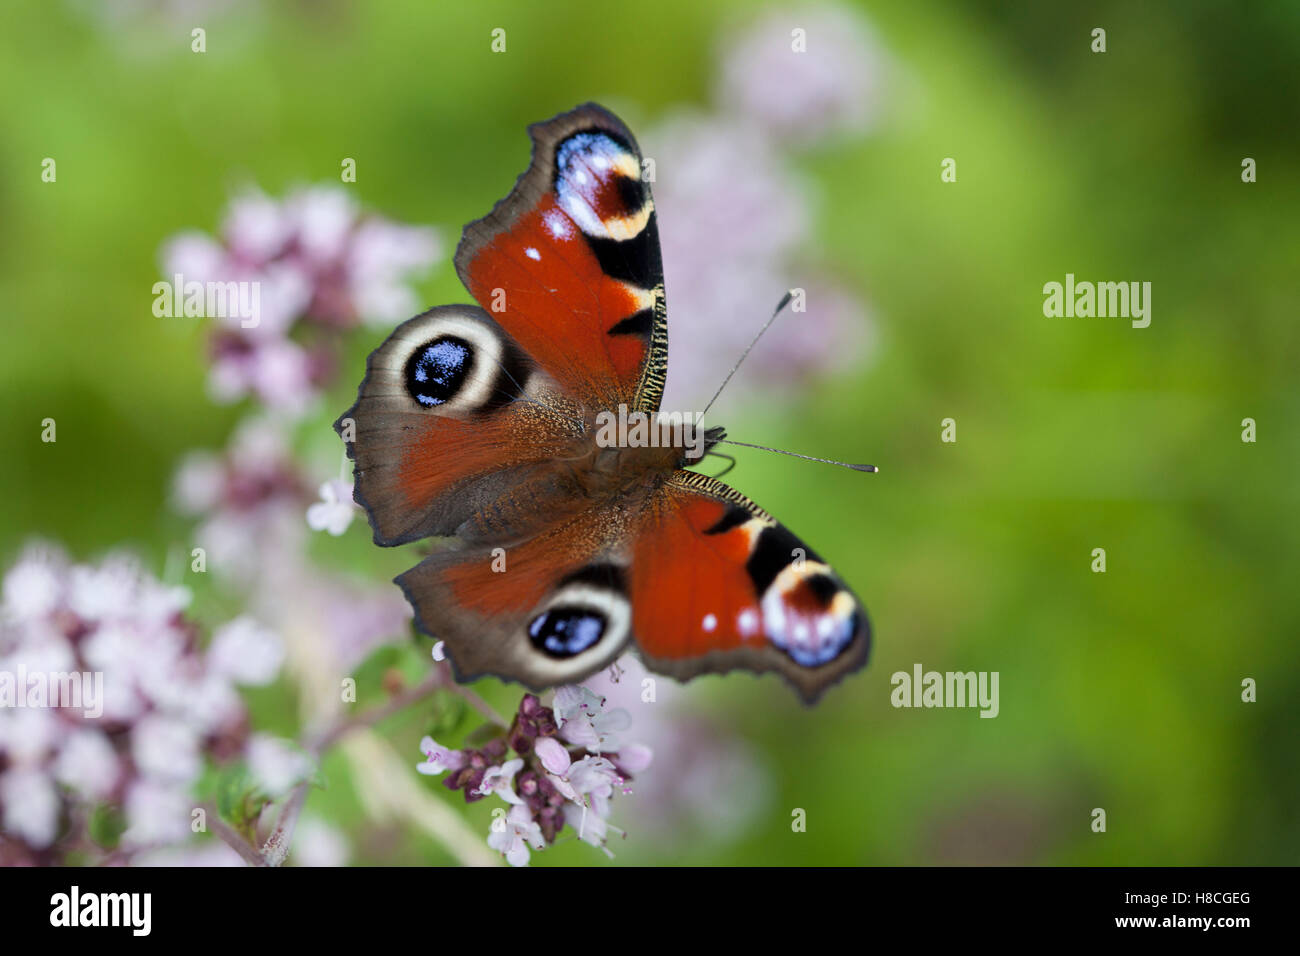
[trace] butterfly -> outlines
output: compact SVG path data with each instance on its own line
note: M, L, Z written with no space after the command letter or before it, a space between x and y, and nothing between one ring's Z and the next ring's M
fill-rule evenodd
M705 673L776 671L809 703L868 659L871 631L862 605L836 573L797 537L741 493L710 476L689 469L725 435L710 428L695 442L610 444L598 440L598 417L617 408L653 417L659 410L667 369L667 306L655 208L637 141L618 117L594 103L530 126L531 165L486 217L466 225L454 259L457 274L479 305L442 305L404 322L370 355L356 403L335 423L355 467L354 498L368 513L376 545L391 546L448 535L452 542L395 579L414 609L416 628L442 642L458 681L491 675L537 690L580 681L635 648L649 670L684 681Z

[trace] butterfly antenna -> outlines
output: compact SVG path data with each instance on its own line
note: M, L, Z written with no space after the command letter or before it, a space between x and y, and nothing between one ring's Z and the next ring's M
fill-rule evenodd
M793 298L793 290L786 292L776 307L772 315L754 337L728 373L719 387L701 414L701 418L704 417L755 345Z
M720 442L740 446L773 452L806 460L831 464L848 468L856 471L873 473L880 471L875 465L850 463L800 454L771 447L741 442L728 439L720 439Z

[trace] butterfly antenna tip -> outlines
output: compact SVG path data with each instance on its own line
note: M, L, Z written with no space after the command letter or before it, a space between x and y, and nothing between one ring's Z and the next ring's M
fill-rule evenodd
M793 300L794 290L787 290L773 312L771 316L760 329L727 374L718 389L700 414L701 420L705 416L735 373L762 336L786 307Z

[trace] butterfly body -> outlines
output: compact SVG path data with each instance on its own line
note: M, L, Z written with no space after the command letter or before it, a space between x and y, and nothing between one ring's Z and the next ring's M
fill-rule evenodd
M667 367L667 317L655 209L634 137L614 115L591 103L532 127L534 159L513 190L488 216L467 226L455 259L458 273L481 306L440 306L403 324L372 354L356 402L335 427L356 426L347 450L356 463L356 499L368 511L377 544L394 545L439 535L451 543L397 579L415 609L418 628L442 640L459 679L492 674L538 689L582 679L635 646L650 668L682 679L738 668L781 673L808 701L867 660L870 632L861 605L830 567L758 506L721 482L691 470L723 435L722 429L666 431L662 441L607 429L610 416L638 416L656 423Z

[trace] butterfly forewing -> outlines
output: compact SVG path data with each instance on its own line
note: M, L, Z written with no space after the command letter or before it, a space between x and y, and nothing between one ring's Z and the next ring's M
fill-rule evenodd
M593 103L529 127L534 144L532 162L511 193L488 216L466 226L456 257L456 269L468 289L538 364L572 394L598 409L613 409L621 403L640 409L657 410L666 373L667 333L662 264L654 204L637 141L619 119Z

